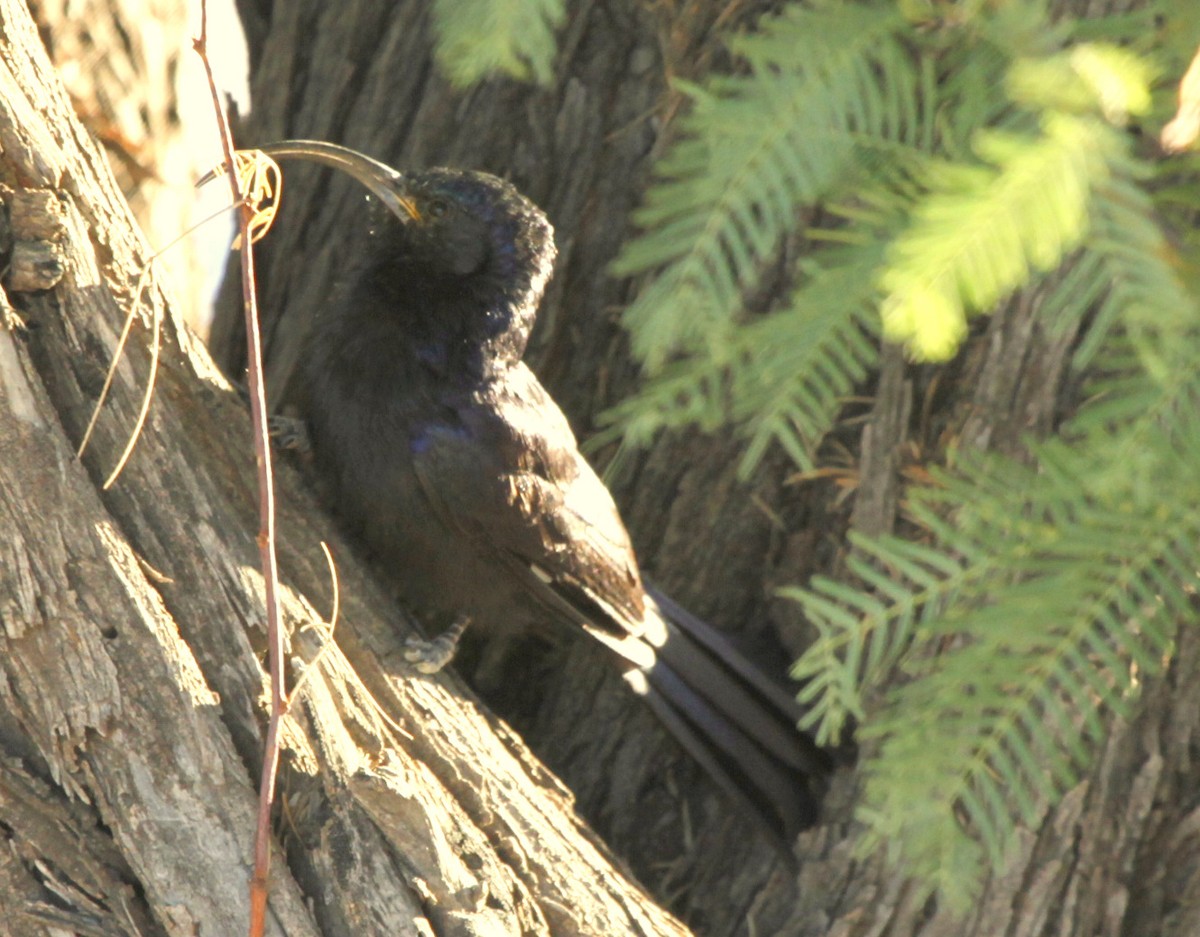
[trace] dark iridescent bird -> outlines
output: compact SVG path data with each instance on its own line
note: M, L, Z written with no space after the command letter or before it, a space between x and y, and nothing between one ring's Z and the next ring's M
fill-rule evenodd
M316 471L331 491L336 510L394 577L407 603L427 622L447 623L466 615L480 629L536 628L587 634L604 647L630 687L646 701L683 748L780 843L815 819L815 789L827 760L795 726L798 713L794 700L733 648L723 636L643 584L629 539L610 494L582 456L564 415L521 359L555 255L552 227L542 212L506 181L484 173L446 169L402 173L352 150L316 141L289 141L261 147L270 157L307 159L346 172L370 190L389 210L345 287L315 326L301 365L308 391L304 414Z

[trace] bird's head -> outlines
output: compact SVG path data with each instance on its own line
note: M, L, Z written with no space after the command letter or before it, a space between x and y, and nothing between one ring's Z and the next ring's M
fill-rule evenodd
M387 210L390 220L378 226L368 274L373 288L391 295L396 310L405 310L406 319L428 317L430 321L411 321L413 328L454 328L461 340L478 341L485 356L515 362L523 353L542 293L552 269L555 251L552 227L541 210L506 181L487 173L448 169L401 172L354 150L320 141L284 141L259 148L273 158L302 158L344 171L370 190Z

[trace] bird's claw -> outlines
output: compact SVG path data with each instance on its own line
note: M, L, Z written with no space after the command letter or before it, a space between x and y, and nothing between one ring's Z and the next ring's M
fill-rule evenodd
M453 658L461 638L470 620L469 616L460 615L448 629L434 639L428 640L416 637L409 637L405 643L404 657L419 673L432 674L439 672L447 666Z
M306 422L302 419L276 414L268 417L267 424L269 436L277 449L294 451L304 454L310 453L312 449Z

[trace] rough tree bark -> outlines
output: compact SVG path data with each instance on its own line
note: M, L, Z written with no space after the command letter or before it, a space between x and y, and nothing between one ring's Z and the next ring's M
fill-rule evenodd
M118 184L151 246L167 245L193 223L195 161L186 141L179 106L179 81L189 55L188 0L32 0L30 8L50 56L80 120L101 145ZM186 322L198 322L202 275L189 239L183 240L159 261L169 272Z
M23 3L0 0L0 170L5 222L0 367L0 932L21 935L232 935L244 932L263 695L261 585L255 568L253 471L244 409L152 278L137 311L134 336L84 459L72 455L92 411L147 252L96 145L76 120ZM402 621L294 483L285 478L281 552L292 681L328 642L308 596L327 609L330 583L316 544L329 539L338 558L343 588L342 632L308 677L287 724L270 928L272 934L687 934L613 867L605 849L573 814L565 790L450 677L420 678L396 663ZM100 491L132 425L147 374L149 325L163 317L162 358L153 408L133 458L114 488Z
M510 658L507 675L487 696L572 788L582 811L657 895L704 933L806 935L1186 934L1200 931L1194 787L1195 701L1200 685L1194 636L1184 634L1169 673L1148 685L1139 715L1130 725L1114 724L1096 770L1024 837L1024 851L1011 876L993 882L971 921L955 921L934 906L916 906L905 883L877 859L855 860L851 813L859 779L848 764L833 781L822 826L800 838L801 873L787 876L636 705L626 701L594 651L583 644ZM557 229L560 258L529 357L584 439L602 411L637 381L615 316L638 287L606 275L679 103L668 89L669 75L699 76L722 61L715 30L748 23L771 3L570 2L551 87L538 89L498 80L456 94L431 62L428 3L239 0L250 43L253 114L241 129L241 144L308 136L346 143L400 167L445 164L483 168L507 176L546 209ZM844 503L832 485L789 486L785 461L768 462L747 485L735 480L738 446L727 439L677 433L624 462L612 484L646 570L686 605L747 640L786 648L785 661L803 646L807 633L794 608L771 598L774 587L840 566L848 528L877 532L897 527L907 463L939 460L950 443L1019 453L1023 435L1051 431L1067 395L1065 365L1072 335L1046 335L1033 314L1039 295L1030 291L995 311L954 365L939 372L908 367L899 352L886 353L867 418L837 430L838 441L859 455L856 496ZM285 405L304 332L352 250L362 193L316 169L293 167L289 201L265 258L263 280L272 399ZM216 358L235 371L242 359L239 334L225 315L212 336ZM537 685L536 700L512 690ZM1097 15L1106 4L1075 4Z

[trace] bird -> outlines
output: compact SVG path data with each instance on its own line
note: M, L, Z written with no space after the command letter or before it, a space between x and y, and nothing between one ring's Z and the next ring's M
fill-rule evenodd
M257 148L274 160L298 159L333 168L358 180L382 205L359 256L313 326L302 357L301 433L280 431L300 439L339 520L387 570L405 604L424 622L453 622L446 635L409 655L428 673L446 664L466 623L492 634L534 632L590 637L684 749L787 858L794 835L815 822L829 758L796 724L802 714L793 696L739 652L729 639L644 581L628 534L610 492L582 455L567 419L522 358L556 255L553 229L545 214L509 182L484 172L446 168L400 171L353 149L317 140L286 140Z

